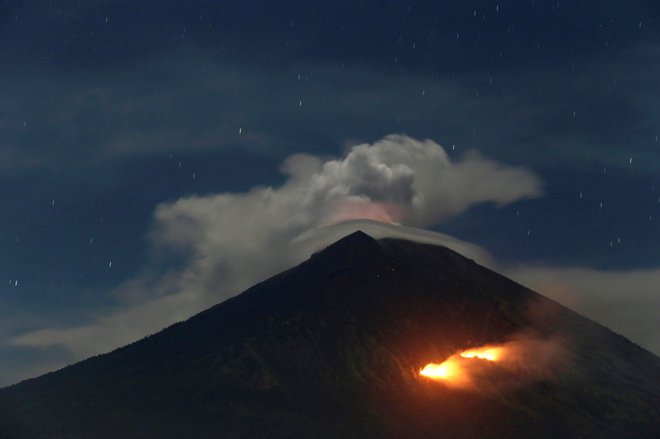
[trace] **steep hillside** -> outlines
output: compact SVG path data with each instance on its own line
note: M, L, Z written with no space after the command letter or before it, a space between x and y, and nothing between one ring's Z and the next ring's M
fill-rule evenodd
M660 429L660 359L615 333L446 248L389 239L376 241L359 231L335 243L298 266L257 285L238 296L145 339L105 355L97 356L59 371L0 390L0 438L74 438L343 437L515 437L656 438ZM477 359L463 360L473 375L470 385L460 387L420 376L419 370L429 362L441 362L459 351L484 345L513 345L517 346L515 361L507 365Z

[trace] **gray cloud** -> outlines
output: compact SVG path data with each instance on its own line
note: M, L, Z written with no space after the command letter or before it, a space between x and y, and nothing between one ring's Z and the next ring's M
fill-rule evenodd
M315 251L358 228L377 237L392 236L445 245L488 265L493 263L487 253L476 246L441 234L392 224L432 225L482 202L504 204L540 195L540 181L529 171L500 164L475 154L468 154L460 162L451 162L441 146L430 140L420 141L401 135L392 135L372 144L363 144L352 147L343 158L322 160L306 154L289 157L282 168L289 178L280 188L257 187L246 193L188 197L158 206L154 215L155 224L151 236L155 255L174 251L184 258L180 268L161 275L146 272L120 286L114 294L119 304L116 312L101 316L91 324L67 328L48 328L25 333L13 339L15 345L30 347L62 346L69 350L75 358L82 358L120 346L185 318L303 260Z
M587 268L529 267L521 266L507 271L508 276L549 297L591 318L638 343L647 349L660 355L660 315L658 311L660 307L660 268L645 270L617 271L603 271Z

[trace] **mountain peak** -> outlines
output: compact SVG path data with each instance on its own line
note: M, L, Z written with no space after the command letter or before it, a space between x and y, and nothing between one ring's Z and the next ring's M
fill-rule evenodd
M347 251L351 252L372 251L376 250L380 248L378 241L373 238L361 230L358 230L342 238L325 248L322 252L336 252Z
M324 264L335 269L348 265L362 264L377 259L383 258L384 254L379 242L364 232L359 230L348 235L313 255L310 262L318 262L321 258Z
M660 359L599 325L446 248L394 239L377 240L358 230L314 255L311 259L183 322L126 347L0 391L0 438L113 437L167 438L184 437L289 437L510 437L657 438L660 401ZM515 371L494 365L483 378L483 389L459 390L420 378L420 368L430 362L446 360L461 351L489 344L505 345L533 332L543 338L538 349L522 357ZM562 362L541 371L530 369L532 362L549 353L548 338L561 335Z

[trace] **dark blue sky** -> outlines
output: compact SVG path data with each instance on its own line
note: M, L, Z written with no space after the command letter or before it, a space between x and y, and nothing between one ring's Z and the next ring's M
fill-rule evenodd
M350 144L376 141L393 132L437 141L456 162L473 148L491 160L532 171L543 183L543 196L500 206L483 203L427 227L479 245L491 253L502 267L527 265L583 268L606 271L653 270L660 266L660 9L657 1L405 1L377 0L318 2L301 1L36 1L2 0L0 10L0 280L0 352L5 352L2 384L75 358L60 347L18 347L10 340L28 331L75 326L117 309L118 287L162 262L154 262L153 215L158 205L186 196L245 192L256 186L279 186L287 180L278 169L285 158L295 153L342 157Z

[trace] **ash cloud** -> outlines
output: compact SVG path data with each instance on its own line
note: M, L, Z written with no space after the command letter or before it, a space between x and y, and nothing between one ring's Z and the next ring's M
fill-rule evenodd
M442 147L432 140L418 140L402 135L390 135L372 144L360 144L349 149L343 158L331 159L299 154L289 157L280 169L289 177L281 187L256 187L248 192L186 197L173 202L159 205L154 214L154 226L150 236L156 261L163 254L177 253L181 260L178 267L163 273L147 267L141 275L127 281L113 292L118 304L116 312L99 316L91 324L67 328L49 328L22 334L12 341L16 345L40 348L59 345L70 351L73 360L100 353L125 344L190 316L211 305L233 296L253 284L304 260L312 253L342 236L359 229L378 237L391 236L444 245L488 265L493 264L486 252L474 245L440 234L405 226L428 226L461 213L475 205L487 202L502 205L541 195L541 181L527 169L506 166L475 153L466 154L458 163L451 161Z

